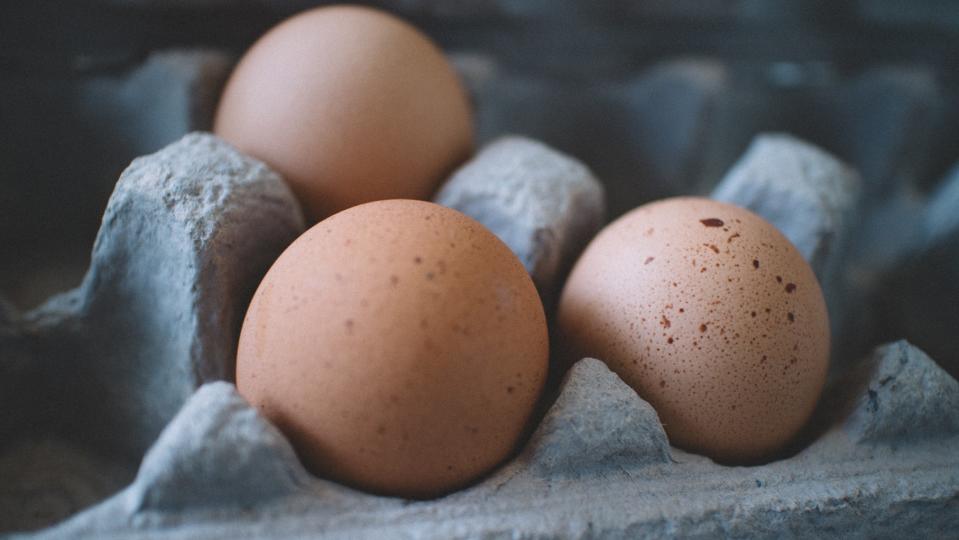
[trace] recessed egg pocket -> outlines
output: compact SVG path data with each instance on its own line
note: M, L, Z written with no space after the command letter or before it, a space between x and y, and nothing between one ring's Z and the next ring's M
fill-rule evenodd
M483 148L442 186L434 200L478 219L508 245L528 269L551 317L568 268L607 219L658 195L705 194L752 209L778 227L798 248L823 283L833 328L832 376L816 413L794 444L762 465L729 467L670 446L657 412L598 359L579 359L557 377L530 434L510 459L474 485L433 500L415 501L369 495L308 474L284 435L242 400L231 382L240 324L253 291L272 262L305 229L298 205L278 174L211 135L195 132L129 165L112 192L82 285L24 313L2 303L0 321L0 529L41 538L96 537L162 538L313 537L372 538L713 536L773 537L811 535L936 537L959 526L959 382L904 336L917 339L954 373L954 340L943 321L955 320L954 303L928 290L948 286L959 244L959 224L951 218L959 177L953 174L925 198L903 196L916 185L883 156L908 154L909 137L876 139L873 148L842 146L824 135L833 119L821 119L805 138L843 150L856 169L793 135L759 133L758 126L803 132L788 121L775 122L737 98L731 72L720 62L673 61L642 71L632 80L606 84L548 81L497 69L496 64L461 55L457 58L476 99ZM846 106L869 89L897 103L910 103L913 79L895 70L878 70L838 84L835 99ZM900 125L866 106L857 113L873 122ZM616 135L604 140L571 136L585 130ZM152 124L131 105L129 115ZM535 138L503 135L512 131L531 133ZM863 126L852 114L843 125Z

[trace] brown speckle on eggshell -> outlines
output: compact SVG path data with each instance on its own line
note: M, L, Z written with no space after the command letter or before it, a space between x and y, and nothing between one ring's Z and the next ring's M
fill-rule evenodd
M673 444L728 462L748 462L764 458L782 447L799 431L812 412L822 391L828 366L829 336L828 315L818 282L806 261L775 227L750 211L727 204L701 198L674 198L642 206L609 225L590 244L571 273L559 304L559 325L564 338L579 355L599 357L655 407ZM669 320L667 346L662 347L664 320ZM657 264L644 264L653 255ZM656 235L643 234L655 227Z
M372 492L409 497L431 497L468 484L509 456L526 425L543 386L548 364L548 340L544 311L531 278L509 248L478 222L456 211L423 201L393 200L360 205L330 217L303 234L277 260L257 290L243 325L237 359L237 389L289 437L306 465L316 473Z

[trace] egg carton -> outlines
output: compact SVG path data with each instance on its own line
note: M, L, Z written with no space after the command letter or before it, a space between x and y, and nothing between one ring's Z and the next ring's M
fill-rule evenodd
M230 382L239 325L252 292L272 261L305 228L296 203L278 175L209 134L191 134L155 154L134 160L112 193L82 286L22 315L0 301L0 441L0 527L17 537L52 538L436 537L528 537L745 536L942 537L959 529L959 384L923 352L906 341L893 341L865 355L835 355L832 380L813 421L794 446L768 464L732 468L670 446L655 411L598 360L584 358L565 373L531 435L509 461L471 487L432 501L411 501L364 494L307 474L283 435L249 407ZM620 86L593 88L573 100L581 105L597 96L621 96L643 120L627 144L652 143L657 133L681 142L656 148L650 168L677 192L703 192L751 208L778 226L810 261L825 289L839 343L855 338L849 329L872 315L878 292L896 287L893 297L878 295L880 306L902 306L902 314L938 307L916 321L956 318L946 299L927 294L929 283L950 287L959 245L959 224L954 216L959 174L950 175L929 197L904 208L902 192L878 193L876 181L908 190L895 162L871 170L855 159L862 175L821 149L786 134L762 134L714 188L707 179L729 149L706 144L716 155L689 167L696 145L711 138L706 112L741 110L726 101L725 67L717 62L685 60L663 64ZM493 140L446 182L435 200L478 218L503 239L525 264L549 307L567 269L603 221L602 188L585 164L526 136ZM547 139L568 120L537 123L540 115L525 109L516 117L508 94L553 96L540 106L554 106L578 92L504 74L488 59L466 55L456 59L476 98L482 139L515 121ZM637 201L646 188L604 178L613 215ZM654 111L664 92L682 121L664 122ZM907 136L867 150L901 155L911 142ZM868 73L870 89L879 81L902 82L901 72ZM888 244L879 260L868 240L879 228ZM923 334L933 344L954 343L950 334L935 328ZM604 112L586 104L569 121ZM892 94L909 96L914 87L892 85ZM861 265L875 269L874 277L861 280ZM178 103L184 117L197 112Z

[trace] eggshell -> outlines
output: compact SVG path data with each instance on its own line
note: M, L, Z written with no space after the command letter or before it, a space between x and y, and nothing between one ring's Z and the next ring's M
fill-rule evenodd
M316 473L373 492L410 497L431 497L464 485L490 470L509 455L525 427L544 384L548 360L548 340L544 311L531 279L513 253L481 224L454 210L426 202L394 200L363 204L335 215L311 228L285 251L266 275L255 295L243 325L237 359L237 385L242 395L286 433L309 468Z
M396 17L373 9L355 6L331 6L308 10L281 23L257 41L241 60L225 87L216 115L214 132L243 151L268 163L285 177L303 206L308 219L316 221L338 211L363 202L393 198L428 199L445 176L472 152L472 115L466 93L443 53L425 35Z
M578 354L600 358L656 409L673 444L727 462L747 462L767 457L788 442L807 421L822 391L828 366L829 336L828 316L820 287L810 267L795 248L773 225L745 209L707 199L674 198L642 206L609 225L593 240L575 266L563 291L559 311L560 332Z

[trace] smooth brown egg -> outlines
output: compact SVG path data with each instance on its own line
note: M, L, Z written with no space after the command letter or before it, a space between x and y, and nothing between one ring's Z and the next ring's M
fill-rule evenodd
M215 119L214 132L247 153L266 162L283 175L313 222L360 203L391 198L428 199L446 175L469 156L473 147L472 115L465 90L444 55L424 34L390 14L359 6L331 6L308 10L283 22L259 39L241 60L225 87Z
M509 248L478 222L454 210L427 202L392 200L365 204L343 211L314 226L288 248L268 272L254 296L242 328L237 359L237 386L242 394L289 437L306 465L314 472L372 492L409 497L431 497L465 485L492 469L510 454L524 430L545 382L548 360L547 328L542 304L527 272Z
M728 462L748 462L769 457L793 438L811 415L825 383L830 338L827 311L818 282L801 254L774 226L748 210L706 199L674 198L642 206L609 225L591 242L572 272L561 297L558 320L566 340L581 355L600 358L657 410L672 444Z

